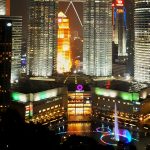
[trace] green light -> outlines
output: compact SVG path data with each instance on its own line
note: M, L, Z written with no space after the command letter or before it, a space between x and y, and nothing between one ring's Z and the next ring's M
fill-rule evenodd
M41 92L39 93L40 101L42 99L46 99L47 97L46 92Z
M29 117L30 115L32 118L33 114L33 111L30 111L29 113Z
M124 100L128 100L132 101L132 94L127 92L119 92L119 97L123 99Z
M104 92L107 90L100 88L95 88L95 93L98 95L104 95Z
M11 95L13 99L13 101L20 101L20 93L15 92L14 91Z
M113 97L117 97L122 99L123 100L135 101L139 101L139 93L135 93L125 92L112 90L106 89L104 89L96 87L95 90L95 94L102 96Z
M139 101L139 93L132 93L132 100L135 101Z

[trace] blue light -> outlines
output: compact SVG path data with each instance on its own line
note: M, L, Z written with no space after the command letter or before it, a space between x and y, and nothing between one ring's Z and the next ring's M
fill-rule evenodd
M114 12L114 24L115 26L117 15L117 9L115 7Z
M123 8L124 12L124 23L125 29L127 27L126 20L126 11L125 7Z
M119 134L120 134L127 138L127 141L125 142L129 143L133 140L132 139L130 132L126 129L119 129Z

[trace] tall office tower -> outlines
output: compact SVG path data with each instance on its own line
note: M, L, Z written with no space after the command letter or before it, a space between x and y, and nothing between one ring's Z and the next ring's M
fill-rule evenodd
M134 72L134 76L135 80L139 81L140 82L149 82L150 84L150 29L150 1L148 0L135 0L134 18L134 22L135 22L134 26L135 30L135 60L134 65L135 69Z
M14 82L18 81L19 77L20 77L21 61L21 53L22 35L22 17L12 16L14 17L8 16L0 16L0 102L1 104L1 100L5 103L9 99L10 83L14 83Z
M28 36L28 43L27 66L27 73L28 75L37 76L41 76L45 77L47 76L51 76L54 70L55 71L56 69L56 50L57 32L57 28L56 24L57 20L57 13L56 15L57 9L57 2L50 0L30 0L29 3L29 17Z
M4 17L0 17L0 105L3 105L8 103L10 99L10 86L11 68L11 61L12 43L12 20L10 18Z
M82 5L84 5L83 14L83 25L84 23L83 36L83 73L87 75L94 76L110 76L112 73L112 1L110 0L102 0L104 1L96 0L88 0Z
M126 22L127 26L126 35L126 47L128 55L127 67L127 73L131 75L133 78L134 74L134 0L125 0L125 3L126 13L127 11L126 16Z
M58 31L57 48L57 72L60 73L70 72L71 70L72 63L71 61L71 57L70 40L70 33L69 20L66 15L62 12L59 12L58 17Z
M10 0L0 0L0 15L5 15L9 16L10 14Z
M115 0L113 4L112 3L113 15L113 39L114 43L118 45L118 56L121 58L119 59L123 59L124 56L127 56L126 45L126 8L124 6L124 1L122 0Z
M11 83L18 82L19 78L20 78L21 66L21 58L22 42L22 17L18 16L11 16L9 17L12 21L12 56L11 61L12 59L11 66Z

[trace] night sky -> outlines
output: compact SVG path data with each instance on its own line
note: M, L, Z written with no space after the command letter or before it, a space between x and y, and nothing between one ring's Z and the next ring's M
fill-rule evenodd
M73 8L71 4L68 10L66 16L67 14L67 16L70 20L70 25L71 31L78 31L80 36L82 37L82 28L79 21ZM81 3L74 3L74 5L77 11L82 22L83 24L83 4ZM59 10L65 12L65 10L66 10L69 3L63 2L61 2L59 6Z
M27 0L11 0L11 15L14 16L22 16L23 18L23 34L25 39L26 34L25 34L27 30L27 20L28 16L27 11L28 7L27 9ZM70 27L72 32L74 31L78 31L80 36L82 37L82 28L79 22L72 6L70 4L70 8L68 10L67 15L66 13L67 16L70 20ZM74 3L76 9L80 16L81 21L82 20L83 14L83 7L82 3ZM62 3L59 3L59 11L61 11L65 12L66 9L69 3L64 2L60 2Z

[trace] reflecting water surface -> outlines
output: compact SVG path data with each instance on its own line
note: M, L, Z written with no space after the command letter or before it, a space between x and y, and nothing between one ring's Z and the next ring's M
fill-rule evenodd
M68 134L74 134L81 135L90 134L91 130L91 123L69 123L67 126L67 130Z

